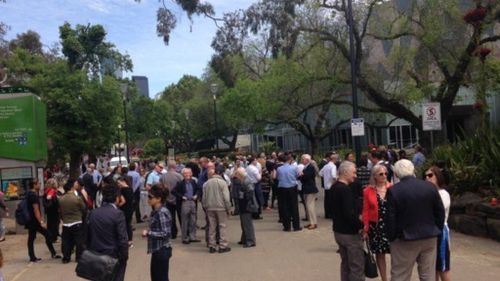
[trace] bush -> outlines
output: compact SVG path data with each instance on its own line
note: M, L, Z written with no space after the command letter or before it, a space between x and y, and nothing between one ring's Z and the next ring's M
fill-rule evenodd
M476 192L482 187L488 186L497 188L500 187L500 175L498 166L500 162L500 130L478 130L476 134L451 145L445 145L435 148L429 160L431 163L440 160L444 161L450 171L452 183L456 188L455 193L462 193L468 191Z
M159 160L163 160L165 154L165 144L162 138L155 138L155 139L151 139L146 142L143 149L144 153L144 157L148 158L153 158Z

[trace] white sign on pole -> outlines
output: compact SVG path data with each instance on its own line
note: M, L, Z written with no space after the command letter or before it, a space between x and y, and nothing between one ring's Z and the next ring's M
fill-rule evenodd
M426 104L422 104L422 127L424 131L441 130L441 116L440 103L424 103Z
M365 136L364 119L362 118L351 119L351 133L353 137L356 136Z
M168 159L171 160L175 160L175 152L174 148L168 148Z

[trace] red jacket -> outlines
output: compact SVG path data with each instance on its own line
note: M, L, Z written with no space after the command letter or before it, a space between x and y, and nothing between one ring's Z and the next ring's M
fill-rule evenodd
M363 203L362 218L365 232L368 232L369 226L369 222L378 223L378 204L376 187L371 185L367 185L363 191ZM391 187L391 183L387 183L387 188Z

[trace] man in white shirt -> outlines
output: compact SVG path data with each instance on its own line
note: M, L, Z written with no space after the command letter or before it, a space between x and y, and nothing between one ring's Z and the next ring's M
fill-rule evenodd
M337 170L336 163L338 158L338 154L333 153L330 157L330 161L320 170L319 174L323 179L323 187L325 191L324 204L325 218L332 218L331 190L331 186L335 183L337 176Z
M254 219L262 219L261 214L264 198L263 200L263 195L260 183L262 176L257 165L258 163L256 158L252 156L252 157L248 158L248 162L249 164L246 169L247 177L252 184L254 184L255 190L255 194L259 208L258 213L254 214Z

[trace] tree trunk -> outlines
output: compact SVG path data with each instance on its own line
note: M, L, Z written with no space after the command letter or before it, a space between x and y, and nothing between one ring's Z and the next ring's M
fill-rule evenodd
M310 138L311 150L310 152L312 157L314 157L318 152L319 154L320 140L320 139L314 136L313 136Z
M237 138L238 136L238 131L234 131L233 134L232 139L229 145L230 150L233 151L236 149Z
M70 167L69 176L74 179L78 178L80 174L81 157L82 153L77 151L71 151L70 154Z

